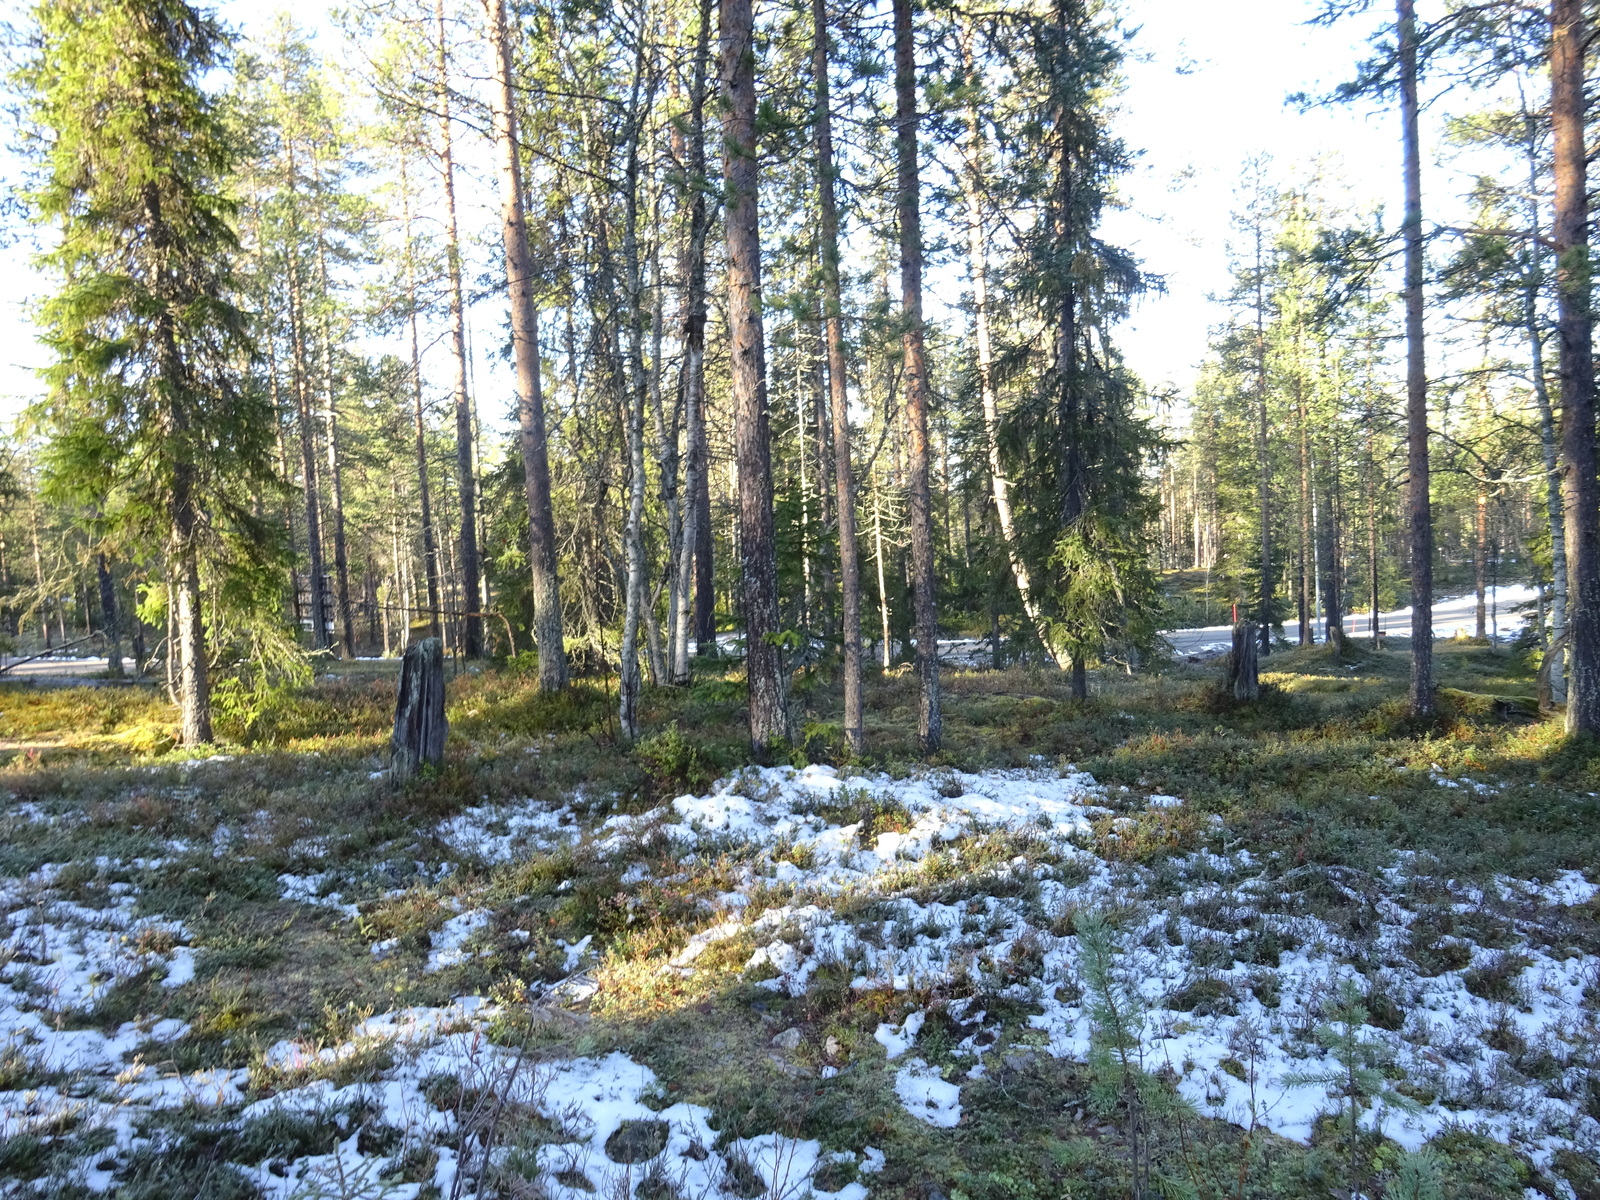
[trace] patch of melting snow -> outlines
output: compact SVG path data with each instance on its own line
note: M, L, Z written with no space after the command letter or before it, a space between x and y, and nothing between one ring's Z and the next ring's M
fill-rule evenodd
M661 1093L658 1079L649 1068L622 1054L540 1063L487 1040L477 1027L496 1010L481 1004L473 1009L410 1010L409 1038L392 1029L397 1061L375 1080L338 1087L323 1079L246 1106L239 1117L246 1122L276 1113L332 1114L357 1105L375 1111L382 1122L434 1147L437 1157L431 1185L448 1196L460 1178L465 1196L473 1196L485 1154L483 1124L456 1110L435 1107L424 1084L444 1076L537 1112L551 1124L552 1140L533 1151L534 1163L552 1200L618 1194L647 1174L671 1182L682 1196L719 1194L737 1160L755 1171L772 1200L798 1200L812 1191L811 1178L824 1159L819 1143L770 1134L734 1140L718 1153L709 1109L681 1102L661 1109L644 1102ZM264 1174L273 1164L247 1168L250 1178L273 1194L303 1195L336 1180L379 1181L394 1168L393 1153L363 1153L354 1133L329 1155L299 1159L291 1173L296 1186L284 1191L282 1167L269 1183ZM882 1153L864 1149L858 1171L868 1173L882 1168ZM867 1189L856 1183L836 1193L816 1193L844 1200L865 1200ZM503 1149L488 1148L488 1155L502 1162ZM374 1032L358 1029L354 1046ZM856 1155L845 1153L831 1158L855 1163ZM318 1055L351 1053L341 1046ZM369 1195L358 1188L341 1195ZM466 1012L470 1027L459 1028Z
M895 1078L895 1090L903 1105L911 1115L935 1127L950 1128L958 1125L961 1117L960 1088L944 1080L939 1070L918 1057L899 1069Z
M329 883L336 878L335 872L317 872L304 875L285 873L278 876L280 895L283 900L319 907L327 907L340 912L349 919L359 915L359 906L344 901L342 892L326 890Z
M1145 1061L1170 1065L1181 1092L1206 1113L1303 1140L1336 1102L1323 1087L1294 1081L1337 1067L1311 1034L1341 977L1386 995L1404 1016L1401 1028L1361 1030L1386 1046L1425 1105L1420 1114L1364 1114L1409 1149L1454 1126L1474 1126L1546 1163L1557 1149L1596 1145L1600 1126L1581 1105L1600 1035L1583 989L1600 985L1600 958L1547 948L1539 923L1600 893L1578 870L1539 883L1500 875L1484 890L1429 877L1427 862L1408 854L1380 875L1310 867L1327 888L1371 911L1370 921L1339 927L1301 905L1304 887L1247 852L1200 850L1153 869L1103 860L1088 844L1093 820L1114 813L1090 775L1044 766L1025 771L850 777L822 767L757 770L639 817L612 817L596 834L600 849L625 853L639 837L665 830L685 860L746 849L745 877L717 899L713 925L691 937L669 968L688 973L708 946L747 936L767 989L801 995L822 963L848 964L854 987L909 990L965 976L983 993L1028 1003L1044 1050L1056 1056L1086 1057L1091 1031L1077 937L1056 935L1070 913L1115 903L1133 915L1122 925L1116 973L1135 996ZM394 1045L393 1066L342 1088L324 1078L244 1107L243 1121L277 1110L334 1114L355 1103L436 1150L433 1186L448 1195L460 1177L469 1196L482 1166L478 1135L429 1100L428 1079L448 1074L539 1110L560 1136L536 1151L552 1200L583 1200L655 1170L686 1195L719 1190L738 1162L755 1171L770 1197L802 1195L823 1157L817 1144L768 1135L735 1141L717 1153L706 1110L682 1103L657 1112L655 1075L623 1054L534 1065L484 1036L495 1009L476 996L439 1009L406 1009L366 1019L337 1047L281 1042L267 1053L269 1067L310 1070L380 1042ZM0 1035L41 1070L79 1072L73 1084L0 1094L0 1134L51 1129L67 1114L84 1130L109 1129L112 1145L81 1164L75 1182L99 1192L116 1185L99 1163L129 1151L143 1113L181 1105L232 1108L243 1103L246 1071L160 1072L140 1056L188 1032L178 1021L123 1025L113 1033L58 1028L57 1013L90 1007L113 981L155 966L175 988L193 977L194 957L181 922L132 915L138 891L125 881L107 884L102 908L68 900L56 886L64 865L50 863L25 878L0 880L12 959L0 969ZM920 1011L874 1035L895 1067L895 1092L911 1117L942 1129L961 1121L961 1079L983 1078L984 1016L950 1008L969 1031L945 1073L913 1053L927 1016ZM1460 967L1424 977L1408 955L1423 895L1444 889L1456 913L1504 903L1517 959L1458 937L1469 958ZM239 1164L267 1195L311 1194L339 1179L347 1195L416 1196L416 1184L370 1192L393 1170L398 1150L364 1153L354 1129L330 1153L285 1164ZM440 833L455 851L500 863L580 837L571 814L487 806L454 817ZM966 836L1004 829L1045 840L1051 853L967 870L959 901L896 895L935 852L960 862ZM491 911L460 911L432 936L430 970L466 961ZM607 1144L625 1121L665 1123L665 1143L646 1164ZM284 898L350 910L322 874L279 876ZM879 895L872 929L836 918L829 897ZM1183 801L1152 795L1136 813L1124 788L1119 825L1128 832ZM747 916L749 895L765 880L793 883L794 901ZM864 841L856 813L893 812L903 827ZM1494 1002L1468 990L1473 971L1505 974ZM1554 1066L1535 1078L1521 1074L1517 1045ZM1246 962L1266 934L1284 947L1273 962ZM863 1176L883 1167L882 1153L865 1147L857 1166ZM570 972L590 948L587 939L564 947ZM864 1200L867 1188L855 1182L836 1196ZM1215 1002L1194 1003L1195 983L1205 982Z
M799 771L786 767L745 771L706 796L685 795L642 816L616 816L605 821L601 849L619 850L639 831L658 826L685 851L719 843L763 847L784 843L816 863L806 868L791 859L767 864L776 881L836 891L862 883L894 865L912 863L972 832L997 828L1041 832L1065 839L1089 834L1093 817L1108 814L1103 793L1087 773L1034 769L965 774L956 771L898 781L882 775L841 777L833 767L814 765ZM890 798L913 817L910 829L879 832L868 846L862 844L860 823L833 824L823 815L827 810Z
M887 1059L892 1060L899 1058L912 1048L926 1020L926 1012L919 1010L908 1015L901 1025L897 1026L881 1022L874 1034L874 1039L884 1047Z
M431 948L426 969L432 973L465 963L487 952L468 949L466 944L476 935L489 926L495 916L490 910L472 909L452 918L431 935Z
M1504 968L1498 952L1459 938L1471 957L1458 968L1424 976L1409 956L1411 931L1420 914L1407 898L1411 880L1433 885L1424 862L1404 855L1368 895L1328 868L1327 886L1374 910L1375 928L1354 933L1305 910L1298 893L1249 852L1200 850L1166 865L1186 882L1176 898L1148 867L1105 861L1082 844L1091 818L1109 813L1096 781L1081 772L1044 770L843 779L827 767L750 771L705 796L684 796L645 816L607 821L602 844L622 849L632 834L662 828L687 853L716 854L735 844L758 851L746 885L766 874L819 895L903 887L905 867L971 833L997 828L1031 831L1050 840L1058 866L1036 865L1020 856L993 874L1029 877L1039 889L1034 905L1015 898L1015 884L950 904L886 895L876 911L893 913L870 936L818 905L788 904L744 920L732 894L722 897L724 919L695 935L672 964L688 970L708 945L746 934L757 944L746 966L765 969L769 989L800 996L823 962L852 964L854 987L906 990L944 983L960 973L979 986L1037 1006L1032 1022L1056 1057L1086 1058L1091 1029L1076 938L1050 931L1057 915L1118 903L1139 915L1121 930L1117 974L1138 997L1146 1059L1170 1066L1184 1095L1208 1114L1306 1141L1317 1118L1337 1105L1324 1086L1295 1081L1338 1068L1313 1035L1342 977L1389 997L1405 1018L1397 1031L1363 1027L1362 1036L1384 1043L1425 1105L1417 1115L1368 1109L1362 1118L1413 1150L1452 1126L1474 1126L1546 1163L1556 1148L1595 1145L1600 1126L1582 1107L1584 1067L1600 1052L1600 1031L1582 993L1600 982L1600 957L1542 949L1533 929L1542 912L1591 901L1600 889L1572 870L1542 884L1502 877L1495 882L1502 899L1515 898L1521 959L1493 1001L1468 990L1471 973ZM959 1120L959 1088L914 1058L896 1073L897 1092L913 1116L937 1124ZM911 816L911 828L858 847L858 827L825 820L846 788L854 796L896 801ZM921 1029L914 1017L901 1026L881 1025L875 1036L892 1060L910 1052ZM1124 835L1183 800L1157 794L1144 811L1112 822ZM1518 1071L1517 1043L1559 1065L1553 1077L1530 1078ZM1265 937L1288 946L1273 964L1251 964L1249 945ZM1484 898L1456 885L1458 911L1471 912ZM1242 1054L1254 1086L1235 1077ZM1239 949L1217 965L1217 945ZM773 863L765 852L777 848L787 857ZM956 1050L977 1060L978 1046Z
M470 808L440 823L436 829L436 837L459 855L476 857L491 865L526 857L533 851L544 852L579 840L581 834L572 809L569 805L553 811L526 801L512 804L486 804Z

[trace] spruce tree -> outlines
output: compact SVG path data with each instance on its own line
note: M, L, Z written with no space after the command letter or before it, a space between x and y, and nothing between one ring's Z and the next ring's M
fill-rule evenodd
M252 354L244 316L233 300L234 207L226 191L236 152L201 79L222 62L227 46L221 27L181 0L48 0L34 8L33 56L19 71L27 98L37 179L30 198L36 220L54 226L60 240L44 260L62 282L41 312L44 339L56 357L37 416L51 436L46 463L58 487L96 505L128 542L161 545L175 603L182 741L193 746L212 739L211 696L201 592L203 571L261 556L267 533L251 511L252 494L274 487L272 412L259 396L241 388L239 365Z

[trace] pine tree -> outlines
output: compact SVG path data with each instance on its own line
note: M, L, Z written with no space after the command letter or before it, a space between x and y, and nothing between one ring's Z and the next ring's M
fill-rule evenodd
M893 0L896 113L897 203L899 225L905 404L908 463L907 504L913 567L913 604L919 696L918 742L924 753L937 752L942 739L935 567L930 486L929 411L932 393L928 371L922 298L923 249L918 142L918 97L912 0Z
M517 374L519 441L529 522L530 562L541 690L560 691L568 682L553 514L532 261L526 223L510 32L503 0L486 0L496 74L493 112L500 173L503 241L511 312L513 352Z
M779 643L779 615L773 509L772 463L761 291L761 261L755 83L756 48L751 0L721 0L719 39L722 96L728 107L724 136L725 220L728 258L728 301L735 452L738 464L739 529L751 743L758 753L789 737L788 688Z

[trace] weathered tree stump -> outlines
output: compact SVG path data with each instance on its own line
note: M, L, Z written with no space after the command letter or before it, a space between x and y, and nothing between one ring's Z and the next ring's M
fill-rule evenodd
M391 748L391 777L396 783L410 778L424 765L439 765L442 761L447 729L442 642L437 638L429 637L408 647L404 654L398 692Z
M1226 683L1236 701L1253 702L1260 699L1260 689L1258 663L1258 626L1252 621L1235 622L1232 632L1232 648L1226 662Z

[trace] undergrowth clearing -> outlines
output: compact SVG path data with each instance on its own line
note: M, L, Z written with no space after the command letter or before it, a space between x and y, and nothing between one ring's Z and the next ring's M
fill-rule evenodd
M1267 659L1268 696L1248 710L1217 699L1210 667L1098 678L1089 704L1072 703L1059 676L1025 669L954 674L947 682L946 751L932 764L914 758L915 682L892 674L869 683L870 763L841 762L830 679L800 679L806 738L789 765L744 765L738 679L707 669L689 690L648 693L645 740L622 746L601 687L544 698L517 672L487 670L453 680L446 767L397 791L381 774L391 680L332 678L257 715L251 742L201 760L165 748L166 709L145 695L107 690L0 688L0 737L27 737L0 779L0 898L11 929L0 963L0 1178L16 1195L249 1196L787 1197L1238 1196L1599 1196L1600 1042L1600 752L1533 714L1527 665L1506 650L1443 643L1441 719L1417 728L1403 718L1404 656L1300 651Z

